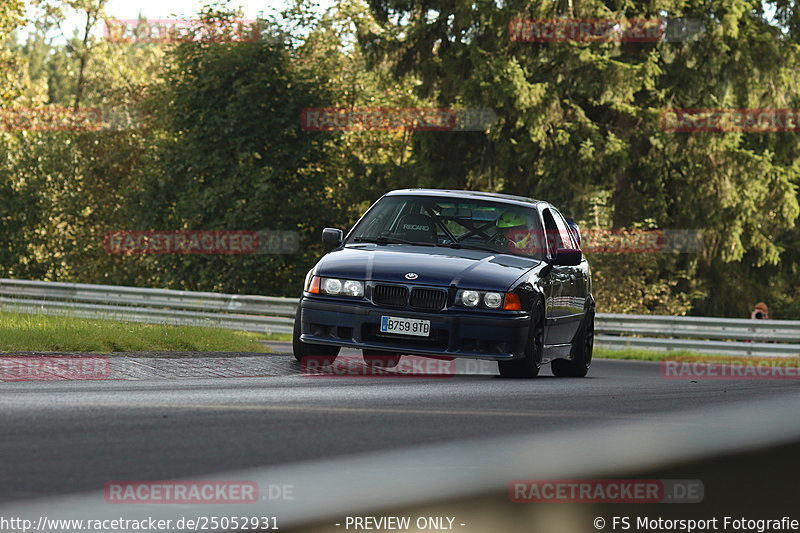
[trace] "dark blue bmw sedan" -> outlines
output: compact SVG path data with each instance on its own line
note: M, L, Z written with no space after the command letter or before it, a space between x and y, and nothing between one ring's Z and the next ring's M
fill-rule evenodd
M569 222L549 203L522 197L469 191L411 189L389 192L372 205L346 236L338 229L323 229L323 241L333 248L307 275L295 321L293 351L299 361L315 356L331 364L343 346L362 349L366 363L396 365L402 355L496 360L502 377L535 377L544 363L549 363L555 376L585 376L591 364L594 330L594 308L589 265L580 250L580 235L576 224Z

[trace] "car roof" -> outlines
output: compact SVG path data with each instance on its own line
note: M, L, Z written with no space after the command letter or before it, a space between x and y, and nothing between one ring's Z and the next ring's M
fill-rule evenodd
M383 196L397 196L401 195L455 198L482 199L501 201L505 203L521 205L528 207L539 205L550 205L546 202L526 197L496 193L477 191L412 188L414 189L406 189L394 190L387 193Z

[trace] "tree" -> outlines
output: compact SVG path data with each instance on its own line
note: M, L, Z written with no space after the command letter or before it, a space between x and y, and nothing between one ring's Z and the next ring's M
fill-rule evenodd
M104 232L123 227L138 216L128 199L143 186L136 180L148 174L137 172L152 141L145 123L122 126L115 121L122 111L142 109L147 87L157 76L161 53L158 48L125 48L102 42L91 42L91 61L86 60L82 83L80 73L80 59L72 53L76 44L57 44L49 37L58 26L61 5L51 4L51 16L39 19L25 44L13 42L8 46L19 65L26 67L15 107L55 108L71 106L76 102L76 87L83 86L79 100L89 107L102 108L105 125L100 131L0 131L0 184L8 189L1 200L9 205L2 215L14 229L7 227L2 236L9 238L1 265L6 275L39 279L107 282L139 280L133 272L143 272L141 266L133 263L115 264L102 247Z
M326 86L319 83L321 73L308 71L303 64L294 61L292 48L280 40L266 39L251 43L183 43L169 53L169 67L153 100L160 140L154 159L156 173L138 199L146 229L263 230L297 231L301 237L301 249L296 255L208 256L193 255L159 256L153 260L164 284L175 287L295 295L299 289L299 282L321 251L319 232L338 215L323 167L328 155L325 139L300 131L300 109L329 104ZM206 10L202 16L233 17L237 14Z
M0 4L0 107L7 105L17 96L20 90L20 81L16 74L20 66L19 61L9 49L9 42L15 29L22 24L24 9L23 0L8 0Z
M432 177L438 182L543 197L584 219L594 199L609 193L610 226L703 229L708 246L702 256L665 257L655 265L661 280L678 274L682 279L673 290L694 296L696 311L736 315L742 306L717 292L732 292L716 272L778 264L785 248L778 237L793 227L799 211L796 193L798 142L796 134L691 133L682 135L666 131L660 125L661 112L670 108L707 108L798 107L797 68L796 8L780 4L784 25L766 19L761 3L743 0L715 3L666 1L636 5L597 1L543 4L516 1L498 3L487 0L467 3L370 0L370 6L379 28L361 35L360 46L375 61L392 61L394 76L419 75L419 95L436 99L437 104L495 108L499 123L484 134L451 136L414 135L414 174ZM508 37L509 22L517 18L651 18L661 16L702 18L707 31L694 41L641 43L517 42ZM648 264L650 259L630 257L629 262Z
M67 50L77 63L77 74L74 87L72 106L77 111L84 102L84 95L87 71L96 42L92 35L92 31L99 21L103 19L104 9L108 0L34 0L32 4L39 8L38 25L47 29L54 27L58 29L60 35L66 43ZM70 38L65 35L61 26L64 21L66 11L72 11L81 14L84 20L80 31L76 30L75 34Z

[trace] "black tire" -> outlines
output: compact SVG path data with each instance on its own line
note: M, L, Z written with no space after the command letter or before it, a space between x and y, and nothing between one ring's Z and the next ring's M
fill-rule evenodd
M340 346L335 346L312 344L305 343L300 340L301 332L301 310L299 305L298 305L293 328L293 354L296 359L302 363L304 359L312 358L319 363L320 367L332 364L336 359L340 350Z
M526 346L524 358L510 361L498 361L498 368L501 376L507 378L533 378L537 376L541 367L544 343L544 328L545 320L543 306L541 299L537 298L532 308L529 340Z
M591 365L593 350L594 328L594 323L595 313L594 309L590 309L585 316L580 332L574 340L571 352L572 360L558 359L552 361L551 368L553 375L557 377L582 377L586 376Z
M387 369L396 367L403 355L393 352L368 349L362 349L362 356L366 364L370 366L370 367Z

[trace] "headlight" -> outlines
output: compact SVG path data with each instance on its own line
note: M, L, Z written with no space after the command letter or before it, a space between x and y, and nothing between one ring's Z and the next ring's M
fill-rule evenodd
M343 287L343 293L348 296L356 297L360 297L364 295L364 287L362 282L350 280L345 280Z
M364 297L364 283L360 281L350 280L345 280L334 278L328 278L322 277L320 284L322 294L355 297Z
M522 308L518 294L512 293L488 292L470 290L459 290L456 295L456 299L455 304L466 307L487 309L492 310L498 310L521 311Z
M473 307L477 306L480 301L480 293L476 291L465 290L461 292L461 301L464 305L469 307Z
M342 284L341 280L333 278L324 278L323 285L323 292L327 294L335 295L340 293L342 289Z
M501 293L490 292L485 294L483 299L485 307L492 309L496 309L500 307L503 298Z

